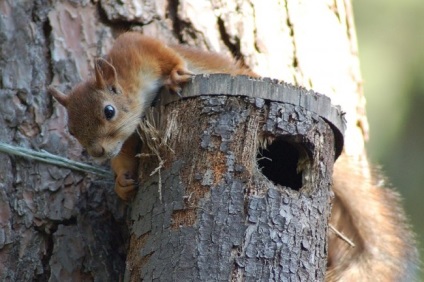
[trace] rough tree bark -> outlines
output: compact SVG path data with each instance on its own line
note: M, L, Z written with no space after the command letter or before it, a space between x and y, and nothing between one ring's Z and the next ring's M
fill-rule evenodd
M0 281L117 281L124 270L127 230L125 223L125 206L117 200L112 188L114 181L107 181L36 161L0 153ZM95 6L87 1L83 4L57 1L42 1L9 0L0 2L0 141L22 147L44 150L73 159L88 160L74 140L66 132L64 110L54 106L52 100L46 93L46 87L53 80L63 82L65 87L78 81L88 73L89 61L96 53L98 45L100 51L110 43L110 28L101 23ZM109 33L108 37L101 36Z
M330 96L334 104L340 104L347 113L346 151L362 159L364 136L367 130L356 49L356 42L351 9L349 1L215 1L177 1L37 0L2 0L0 4L0 93L2 101L0 105L0 141L28 148L41 149L76 160L89 161L80 146L66 133L64 109L55 104L45 91L47 84L56 84L66 91L74 84L89 75L94 57L105 53L113 41L113 36L127 29L137 29L168 41L177 41L239 57L260 74L307 87ZM0 154L0 280L13 281L71 281L116 281L123 277L128 238L125 220L125 207L112 192L112 184L102 179L15 156Z
M331 108L329 98L269 80L257 81L243 77L236 78L225 75L212 75L205 77L198 77L183 90L183 101L168 104L169 96L162 97L162 108L158 119L151 128L142 128L141 133L146 145L141 158L141 188L133 202L131 215L132 225L125 281L228 281L324 281L327 258L327 230L330 213L332 169L336 154L341 152L343 118L340 110Z

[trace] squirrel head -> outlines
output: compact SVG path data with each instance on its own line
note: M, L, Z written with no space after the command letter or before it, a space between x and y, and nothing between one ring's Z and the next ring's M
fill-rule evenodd
M68 128L70 133L86 148L88 153L95 158L101 160L111 158L115 156L119 153L124 142L136 129L140 121L141 113L138 112L137 107L131 99L123 91L118 82L118 78L116 70L113 65L104 59L98 58L95 64L95 77L81 83L73 88L69 94L67 95L50 86L47 91L61 104L67 109L68 117Z

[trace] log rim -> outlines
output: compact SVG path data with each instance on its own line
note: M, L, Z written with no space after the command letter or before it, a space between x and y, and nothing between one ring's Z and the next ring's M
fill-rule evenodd
M332 105L331 100L328 96L307 89L303 87L295 86L289 83L269 78L254 78L243 75L233 76L229 74L202 74L193 76L192 80L186 84L178 95L171 93L164 88L158 97L158 102L163 106L186 99L204 96L232 96L247 97L257 99L256 102L261 103L261 99L265 102L277 102L295 105L316 114L329 124L334 134L335 142L335 160L339 157L343 149L344 139L344 135L346 128L345 112L342 111L340 105Z

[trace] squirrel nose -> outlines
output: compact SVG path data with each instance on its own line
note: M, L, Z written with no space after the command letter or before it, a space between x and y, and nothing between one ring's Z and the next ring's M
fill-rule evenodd
M102 157L105 153L105 149L101 146L94 148L91 150L89 152L90 155L96 158Z

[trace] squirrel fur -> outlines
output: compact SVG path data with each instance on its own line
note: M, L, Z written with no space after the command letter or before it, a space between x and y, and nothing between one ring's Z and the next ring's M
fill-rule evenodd
M53 87L49 87L49 93L61 104L66 107L68 114L68 127L70 134L76 138L92 157L100 160L111 159L111 166L116 175L115 190L120 198L127 200L134 196L138 163L135 157L137 153L137 137L135 133L144 112L151 104L159 89L164 86L176 92L180 91L181 84L188 81L194 74L209 73L228 73L234 75L258 76L240 64L215 53L207 53L189 47L176 45L171 47L164 44L160 41L134 32L127 32L118 37L106 58L98 58L95 63L95 76L75 86L67 96Z
M120 198L128 200L135 194L138 160L134 157L138 153L139 139L135 133L144 112L151 104L161 86L177 92L181 91L181 85L189 80L194 74L215 73L224 73L257 77L259 76L242 65L217 54L179 45L167 45L160 41L134 32L127 32L118 37L109 53L103 58L98 58L95 63L94 76L76 86L66 95L52 87L47 91L68 110L68 129L87 150L89 154L98 159L111 159L111 165L116 175L115 190ZM333 189L335 194L332 211L331 224L357 245L353 248L329 230L328 268L325 281L410 281L408 277L413 273L416 257L413 235L406 223L405 215L399 204L399 196L391 190L378 187L361 173L361 165L343 154L335 164Z

